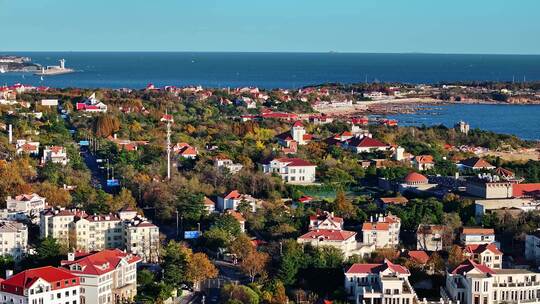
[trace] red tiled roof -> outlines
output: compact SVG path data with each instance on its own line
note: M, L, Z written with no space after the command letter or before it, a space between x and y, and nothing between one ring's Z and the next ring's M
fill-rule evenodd
M303 235L298 238L303 239L316 239L323 238L324 240L337 241L343 241L355 236L356 234L355 232L343 230L312 230Z
M407 183L426 183L428 182L428 178L421 174L416 172L411 172L404 178L404 182Z
M91 253L85 256L83 255L78 255L82 257L74 261L62 261L62 267L69 269L69 265L77 264L81 266L83 270L71 270L72 273L81 273L95 275L100 275L114 270L123 259L130 264L139 262L141 258L135 255L129 254L117 249L107 249L102 251Z
M500 167L495 170L495 171L497 175L505 177L514 177L515 175L515 173L513 171Z
M493 167L491 164L484 160L480 158L476 157L472 157L464 160L459 163L462 164L462 165L473 168L482 168Z
M470 259L468 259L456 267L451 273L454 274L464 274L474 269L476 269L485 274L493 274L495 273L492 269L485 265L481 264L479 264Z
M407 256L412 259L419 263L424 264L426 264L427 263L429 259L429 255L424 251L418 250L407 251Z
M468 245L464 247L464 252L474 254L479 254L484 252L487 250L491 251L493 253L498 255L502 255L503 253L497 248L496 244L492 243L490 244L472 245Z
M357 263L352 265L346 272L347 274L351 274L355 273L359 274L363 274L367 273L372 274L376 274L388 269L392 270L394 272L402 274L409 274L409 270L405 267L400 265L394 264L387 260L381 264L361 264Z
M316 166L308 161L298 158L277 158L279 159L274 159L276 160L283 163L287 163L288 168L289 167L308 166Z
M408 203L408 199L404 197L389 197L385 198L380 198L380 201L385 204L404 205Z
M241 195L238 190L234 190L230 192L223 198L226 199L235 199L240 197Z
M416 156L415 159L416 162L422 164L430 164L434 163L433 156L429 155L418 155L420 156Z
M32 286L38 279L42 279L50 283L53 290L79 285L79 278L75 275L65 269L52 267L53 266L47 266L39 268L30 269L14 275L0 283L2 291L22 295L24 290ZM60 287L52 283L60 282Z
M531 183L527 184L513 184L513 196L516 197L540 197L540 183Z
M362 226L362 230L375 230L382 231L389 230L389 223L385 222L373 222L375 223L368 222L364 222Z
M374 139L370 137L364 136L366 137L360 138L362 139L354 138L349 141L349 145L358 147L369 148L387 147L388 145L376 139Z
M300 121L296 121L293 125L293 127L303 127L303 123Z
M466 235L470 234L477 235L475 234L486 235L490 235L495 234L494 229L486 228L473 228L463 227L461 233Z

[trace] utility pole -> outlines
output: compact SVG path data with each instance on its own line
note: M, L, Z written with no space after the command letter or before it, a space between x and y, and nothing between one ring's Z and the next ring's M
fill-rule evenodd
M178 215L179 215L178 209L177 208L175 212L176 214L176 238L178 241L179 237L179 219Z

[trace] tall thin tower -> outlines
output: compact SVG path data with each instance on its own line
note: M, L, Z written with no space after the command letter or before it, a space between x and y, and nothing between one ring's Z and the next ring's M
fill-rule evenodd
M167 179L170 180L171 178L171 121L169 118L167 121Z

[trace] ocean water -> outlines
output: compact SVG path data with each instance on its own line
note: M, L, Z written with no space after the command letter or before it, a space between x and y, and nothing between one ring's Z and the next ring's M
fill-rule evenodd
M345 83L372 82L434 83L456 81L512 81L536 81L540 80L540 55L455 55L433 54L364 54L342 53L217 53L159 52L12 52L8 54L32 57L34 63L45 65L57 65L60 58L66 59L66 66L75 69L76 73L41 78L28 73L10 73L0 74L0 85L19 83L63 88L67 87L102 88L143 88L149 83L159 86L172 85L178 86L199 85L207 87L232 87L255 86L263 88L294 88L331 82ZM394 116L403 124L443 124L450 126L461 119L467 121L473 126L503 133L515 134L526 139L540 139L540 106L454 105L440 108L434 115L431 110L412 115L402 115Z
M408 114L390 115L389 118L398 119L399 125L428 126L441 124L452 128L458 121L462 120L468 122L471 128L478 128L493 131L497 133L510 134L516 135L521 138L535 140L540 140L540 105L499 105L477 104L453 104L442 106L428 106L424 109L412 114Z
M293 88L330 82L351 83L380 81L384 82L433 83L449 81L491 80L495 81L512 80L540 80L540 56L528 55L455 55L433 54L365 54L343 53L240 53L136 52L16 52L8 54L30 56L35 63L46 65L57 65L60 58L66 59L66 66L77 70L77 73L45 77L42 82L39 77L28 74L0 74L0 84L24 83L54 87L117 88L143 88L149 83L159 86L170 85L182 86L191 85L201 85L209 87L229 87L256 86L266 88Z

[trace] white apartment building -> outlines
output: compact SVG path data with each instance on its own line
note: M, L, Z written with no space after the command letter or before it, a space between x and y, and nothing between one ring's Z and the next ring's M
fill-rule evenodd
M26 194L18 195L14 197L8 196L6 200L6 209L0 210L0 216L2 219L15 220L24 220L28 219L34 223L38 223L39 219L39 215L46 207L46 198L42 197L35 193L30 194Z
M332 211L332 213L325 211L323 211L309 217L310 222L309 225L309 230L324 230L322 229L331 230L343 230L343 226L344 222L343 218L335 216Z
M540 230L538 230L531 234L527 234L525 240L525 257L527 261L531 261L532 262L536 265L540 265Z
M0 255L7 255L12 256L16 260L20 260L24 255L27 251L28 245L28 230L27 226L21 223L13 221L0 221Z
M307 184L315 182L316 172L316 165L302 159L298 158L278 158L273 160L269 163L263 165L263 172L268 174L273 173L278 174L286 183L293 184Z
M243 166L242 164L238 164L233 162L231 159L223 157L218 157L214 158L214 167L219 170L227 169L231 174L235 174L242 170Z
M76 304L80 304L80 282L78 277L70 272L64 269L47 266L45 267L30 269L11 276L11 272L6 273L6 280L0 281L0 299L1 303L25 304L57 304L61 303Z
M445 287L441 290L443 298L458 301L463 304L521 303L540 303L540 274L526 270L520 269L493 269L485 265L477 263L470 259L465 261L451 272L447 273Z
M495 243L490 244L472 245L468 245L463 248L463 253L467 258L471 259L477 263L485 265L493 269L501 269L502 265L503 253L500 251Z
M408 280L410 273L408 269L400 265L394 264L387 260L380 264L353 264L345 273L345 281L344 283L348 298L357 304L411 304L416 303L417 297L414 290Z
M495 243L495 234L494 229L481 228L467 227L462 227L460 235L460 240L463 245L486 244Z
M381 214L376 216L376 218L370 217L370 221L363 223L362 227L363 239L363 243L370 244L374 244L376 248L393 247L399 245L399 236L401 223L400 219L396 216L390 214L386 216L384 216Z
M444 249L450 244L444 244L443 238L444 234L444 227L440 225L431 225L421 224L418 228L416 233L417 243L417 250L430 251L439 251Z
M141 260L138 256L126 253L117 249L109 249L93 253L81 253L77 252L68 254L68 260L61 262L62 267L69 270L72 273L80 278L81 291L80 295L82 304L99 303L99 304L131 302L137 294L137 265Z
M159 236L159 229L145 218L138 216L136 211L128 209L123 209L115 213L96 215L89 215L83 211L76 209L50 208L41 213L40 220L40 234L42 238L51 236L71 249L86 251L98 251L110 248L124 249L131 253L136 254L146 262L154 262L158 260Z
M50 162L63 165L64 167L69 162L69 158L68 158L66 149L64 147L58 146L46 146L43 152L42 163L43 164Z

